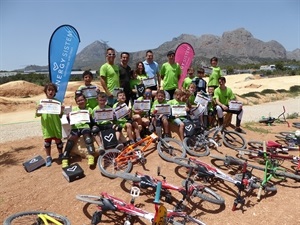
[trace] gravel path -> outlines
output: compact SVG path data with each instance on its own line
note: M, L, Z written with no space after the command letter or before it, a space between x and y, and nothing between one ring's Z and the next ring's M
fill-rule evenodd
M300 95L298 97L286 100L279 101L266 103L258 105L250 106L244 106L244 113L243 117L242 122L258 121L262 116L269 116L269 113L272 117L276 117L283 112L283 105L286 109L286 116L289 114L298 113L300 116ZM29 137L38 136L42 136L40 121L29 121L27 122L11 123L0 125L0 143L8 142L10 141L23 139Z

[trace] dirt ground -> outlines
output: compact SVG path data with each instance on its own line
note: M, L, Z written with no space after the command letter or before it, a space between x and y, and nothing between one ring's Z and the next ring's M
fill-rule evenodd
M92 213L96 210L96 206L83 203L75 199L76 194L85 194L98 195L103 191L130 201L129 191L130 183L117 179L110 179L102 176L98 167L90 169L87 164L87 160L79 157L74 157L71 162L80 164L86 176L81 179L70 183L63 177L60 162L56 159L51 168L43 167L28 174L21 164L37 155L45 156L42 147L42 137L33 137L18 141L2 144L0 154L0 177L1 181L0 198L0 221L12 213L27 210L45 210L57 212L68 217L74 225L89 224ZM273 195L263 195L260 201L256 200L257 190L246 197L246 203L242 210L230 211L236 195L237 189L233 184L226 182L202 183L213 189L225 199L225 206L218 206L195 198L193 204L187 204L187 211L207 224L247 224L251 223L262 224L300 224L299 211L300 204L298 200L300 184L292 180L273 180L279 190ZM135 164L132 172L139 171L147 174L156 176L157 166L161 167L162 174L166 176L169 183L179 185L186 174L186 170L173 164L162 160L154 149L147 154L147 162L144 168L140 164ZM268 128L270 133L264 134L248 131L245 136L247 140L274 140L274 134L280 130L289 131L295 130L284 125L277 124ZM143 191L140 197L135 200L137 204L150 211L154 210L152 202L154 198L154 193ZM120 215L108 217L104 216L104 224L123 224L125 218ZM212 149L212 154L235 155L235 151L221 146L217 151ZM214 165L219 165L226 173L231 171L222 166L222 162L214 161L208 156L199 159ZM291 162L285 162L284 166L289 170L293 170ZM180 200L180 195L173 190L174 197ZM53 157L57 158L57 152L53 145ZM262 177L261 171L253 171L255 175ZM167 208L172 209L174 205L164 203ZM134 224L149 224L142 220ZM298 155L297 151L292 154ZM265 127L259 124L257 126Z
M74 225L85 225L90 224L91 215L96 209L95 205L86 204L75 199L75 195L82 194L98 195L103 191L129 201L130 199L129 190L131 186L129 182L125 182L120 179L110 179L103 176L97 166L93 168L89 168L86 160L79 157L73 157L70 163L79 163L85 172L85 177L70 183L63 177L61 166L55 146L52 147L52 155L55 161L50 168L44 167L30 173L25 172L22 163L38 155L45 156L43 149L43 140L41 136L37 136L19 140L1 143L0 154L0 221L11 214L22 211L35 210L49 210L67 216ZM192 202L187 203L186 211L206 223L219 225L230 224L248 224L252 223L259 224L300 224L299 212L300 204L298 199L300 195L300 183L292 180L273 180L278 190L276 194L262 194L262 199L257 201L257 189L246 196L246 202L243 208L235 211L230 211L237 193L237 188L232 183L217 181L213 183L198 182L210 187L225 199L225 206L219 206L194 198ZM179 186L186 175L186 169L165 161L161 159L156 151L154 143L153 148L146 154L147 162L145 166L135 164L132 172L139 171L146 174L156 176L157 167L161 166L161 173L167 177L167 181ZM42 90L34 94L23 93L24 97L16 96L8 96L4 93L5 89L1 84L0 89L0 103L1 121L8 121L6 115L19 112L23 109L33 109L37 100L43 97ZM271 126L255 123L254 128L268 130L268 133L260 133L245 129L245 140L276 140L275 135L281 131L295 131L294 127L289 127L285 124L275 124ZM155 196L153 192L142 191L141 196L136 199L136 204L149 211L154 211L153 201ZM123 224L125 219L122 214L103 216L103 224ZM208 156L199 159L219 167L225 172L232 174L232 169L225 168L220 161L214 161ZM210 152L215 155L236 155L235 151L223 146L216 150ZM66 104L71 104L72 100L71 93L75 91L70 86L68 90ZM293 171L295 165L287 161L282 165L288 170ZM262 172L254 169L253 173L257 176L262 178ZM134 224L149 224L144 220L136 220ZM181 199L181 195L173 191L173 195L177 200ZM173 209L175 202L171 204L163 203L169 209ZM21 80L21 85L33 85L25 83ZM299 155L296 150L290 154ZM5 136L5 131L0 134ZM299 122L299 119L291 121ZM8 130L10 126L5 126Z

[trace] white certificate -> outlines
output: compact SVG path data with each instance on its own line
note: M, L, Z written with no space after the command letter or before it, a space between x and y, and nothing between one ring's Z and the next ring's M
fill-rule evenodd
M80 89L83 91L84 96L88 99L92 98L96 98L97 96L97 87L95 86L86 86Z
M173 105L171 106L172 110L172 115L175 116L185 116L187 115L186 110L186 109L185 105Z
M69 113L70 123L71 125L83 123L89 123L90 121L90 115L88 110L80 110L76 111L73 111Z
M157 111L156 114L159 115L171 115L171 106L167 104L159 104L155 106L155 110Z
M51 99L42 99L39 104L42 106L37 112L37 113L42 114L60 114L61 112L61 103L59 101Z
M195 100L193 101L197 104L201 104L201 105L206 107L209 101L209 98L206 97L200 94L197 94Z
M133 109L136 110L149 111L151 107L151 103L150 100L134 100L134 102Z
M241 110L242 106L242 102L236 101L230 101L229 104L229 110L237 111Z
M113 93L112 93L115 99L117 98L117 95L119 91L123 91L123 88L114 88Z
M130 109L129 108L126 104L127 103L123 103L123 104L114 109L115 115L117 120L126 116L130 113Z
M192 116L193 115L195 117L199 117L201 114L202 116L206 108L207 107L200 104L198 104L197 107L192 108L190 112Z
M111 108L106 108L104 109L99 109L94 111L94 115L93 115L96 122L101 121L112 121L114 118L114 110Z
M154 77L152 78L143 79L142 81L145 86L145 87L149 87L156 86L156 81Z

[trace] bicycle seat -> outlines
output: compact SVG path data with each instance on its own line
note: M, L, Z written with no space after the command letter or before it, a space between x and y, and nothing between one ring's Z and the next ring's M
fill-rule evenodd
M102 210L105 211L110 211L108 210L116 211L117 209L117 207L113 204L111 200L106 198L102 198L103 206L101 206Z
M156 184L154 184L150 176L146 175L145 175L141 177L140 186L141 188L146 189L149 187L151 187L155 188L156 186Z
M210 177L214 177L214 174L211 172L207 170L207 168L201 165L197 165L199 166L196 168L198 178L199 177L205 177L209 176Z
M275 148L280 148L281 146L282 145L278 143L273 141L267 141L266 145L267 143L267 147L271 147L272 149L272 147Z

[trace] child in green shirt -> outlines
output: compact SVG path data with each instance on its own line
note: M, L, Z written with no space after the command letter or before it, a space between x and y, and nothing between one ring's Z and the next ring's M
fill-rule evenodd
M59 155L59 159L60 158L62 157L63 143L61 139L62 139L62 126L60 118L62 117L64 110L64 106L61 106L61 113L59 114L52 114L44 113L42 114L38 113L38 110L42 109L43 105L39 104L38 105L36 109L36 117L41 117L42 132L43 134L44 142L44 146L46 153L46 165L47 167L51 166L52 162L51 151L51 144L52 140L54 140L56 144ZM58 100L54 98L57 92L57 88L56 84L52 83L49 83L44 86L44 93L46 94L46 98L48 99L52 99L57 101Z

